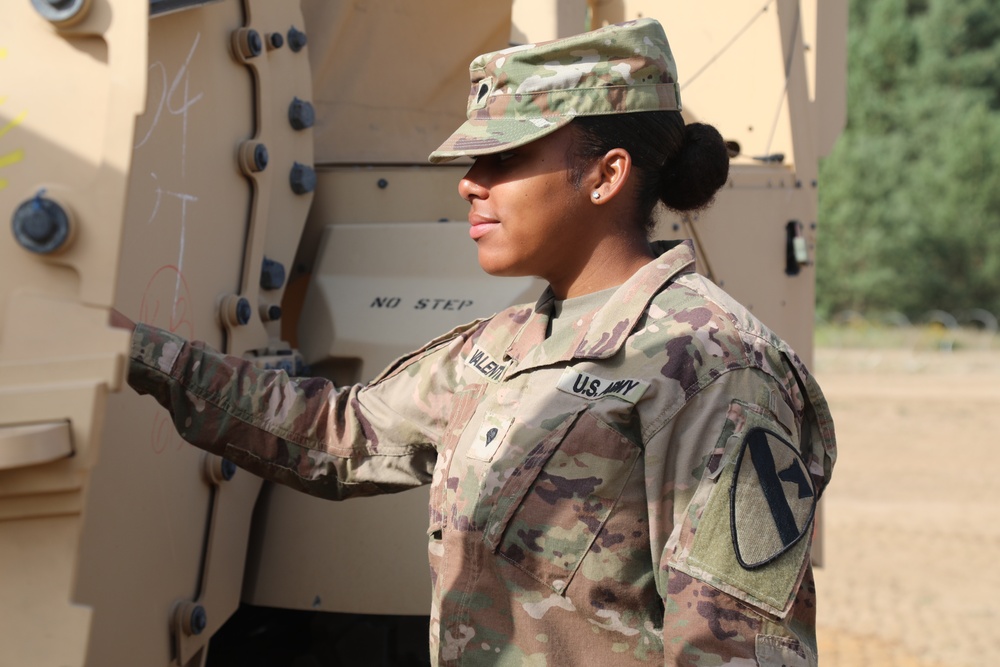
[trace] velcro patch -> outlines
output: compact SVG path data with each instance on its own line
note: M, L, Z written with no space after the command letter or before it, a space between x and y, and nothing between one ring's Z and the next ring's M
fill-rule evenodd
M485 417L483 423L480 428L466 455L469 458L487 462L491 462L507 432L514 421L514 417L505 417L489 412Z
M760 567L774 560L794 546L808 531L814 515L817 500L816 489L807 467L796 449L778 434L765 428L757 427L748 430L743 439L732 479L730 490L731 511L730 516L732 538L739 565L748 570Z
M481 109L485 107L489 101L489 97L493 90L496 81L491 77L486 77L479 82L476 88L475 98L469 100L469 105L470 109Z
M507 365L503 365L494 360L489 354L477 346L473 350L466 362L466 363L488 379L495 382L502 380L504 374L507 369Z
M557 385L559 390L588 399L597 399L609 397L614 397L625 401L634 405L642 396L649 387L649 383L638 379L626 379L608 380L586 373L580 372L572 368L567 368L563 373Z

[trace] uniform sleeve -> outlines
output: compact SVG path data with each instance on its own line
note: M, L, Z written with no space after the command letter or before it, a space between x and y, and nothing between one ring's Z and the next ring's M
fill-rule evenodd
M324 378L291 378L282 370L263 370L244 359L225 355L156 328L138 324L133 337L128 381L141 394L150 394L171 413L176 430L188 442L230 460L257 475L317 496L333 499L400 491L430 482L436 458L436 450L456 388L460 383L460 354L475 325L455 331L394 364L373 383L337 389Z
M665 665L729 664L797 667L816 664L815 627L815 596L810 561L813 511L824 481L809 464L814 446L822 449L824 443L810 442L810 414L800 394L758 369L728 371L693 396L647 444L647 494L650 504L651 547L659 592L663 601Z

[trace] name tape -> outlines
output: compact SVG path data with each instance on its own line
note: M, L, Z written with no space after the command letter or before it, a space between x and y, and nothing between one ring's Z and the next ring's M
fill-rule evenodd
M507 369L507 365L503 365L497 362L487 353L477 346L473 350L470 356L466 361L467 364L492 381L497 382L503 378L504 373Z

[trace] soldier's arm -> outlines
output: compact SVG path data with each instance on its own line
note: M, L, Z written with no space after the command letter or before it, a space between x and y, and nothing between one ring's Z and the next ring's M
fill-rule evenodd
M291 378L282 370L264 370L243 359L222 354L159 329L139 324L133 333L129 383L140 393L149 394L170 411L177 431L188 442L226 458L260 476L321 497L338 498L398 491L430 482L436 456L435 447L444 424L457 376L454 364L471 330L458 331L400 361L372 385L337 388L323 378Z
M728 664L737 657L765 667L815 665L815 599L809 560L812 506L818 493L810 481L807 466L785 447L797 442L800 418L780 384L755 368L727 372L692 398L647 446L647 490L650 500L650 530L654 558L658 558L657 585L663 601L665 665Z

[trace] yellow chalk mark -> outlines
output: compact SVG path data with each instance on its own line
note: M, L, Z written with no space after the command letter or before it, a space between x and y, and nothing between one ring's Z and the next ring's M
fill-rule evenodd
M12 120L5 126L0 128L0 137L2 137L13 128L19 125L23 122L27 115L27 111L24 111Z
M17 149L4 154L0 154L0 168L8 167L22 161L25 155L23 149ZM0 137L6 135L10 130L19 125L24 121L27 115L27 111L23 111L16 117L0 127ZM6 59L8 52L7 48L0 46L0 60ZM0 191L9 186L9 181L0 177ZM7 100L7 96L0 96L0 104L4 104Z
M5 155L0 156L0 168L1 168L15 164L24 159L24 152L21 148Z
M24 151L20 149L4 155L0 155L0 168L6 167L20 162L24 157ZM5 189L9 183L6 179L0 178L0 190Z

